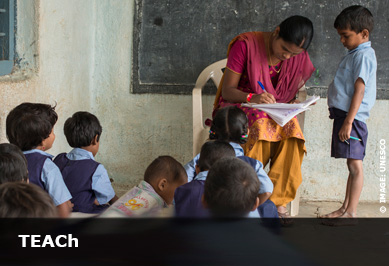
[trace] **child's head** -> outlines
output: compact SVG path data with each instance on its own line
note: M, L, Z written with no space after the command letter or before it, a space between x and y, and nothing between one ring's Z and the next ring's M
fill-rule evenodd
M206 207L211 211L213 215L221 217L226 216L246 216L251 211L256 209L259 203L258 194L260 184L254 169L248 164L241 159L228 157L218 160L212 167L209 172L205 182L203 200Z
M8 182L0 185L0 218L51 218L58 217L57 209L48 193L36 185L20 182Z
M209 137L211 140L215 139L229 142L233 142L243 144L247 142L248 126L248 119L246 115L243 110L235 106L229 106L220 109L217 111L213 120L212 125L210 129L210 133Z
M228 142L216 140L212 140L214 141L209 141L203 144L202 149L201 147L200 157L197 163L196 168L198 167L199 172L209 170L216 161L224 157L235 157L235 152L233 148Z
M188 178L185 170L183 166L176 160L170 156L160 156L154 160L147 168L144 175L144 181L148 182L154 189L164 200L167 204L171 204L173 202L175 189L180 186L186 183Z
M296 15L288 18L283 21L279 26L276 31L278 33L278 37L282 39L286 42L291 43L305 50L309 47L313 37L314 31L312 22L308 18L301 16Z
M338 32L341 37L341 41L346 48L350 50L354 49L360 44L365 42L369 40L369 35L372 31L374 27L374 20L372 15L370 11L366 8L359 5L355 5L346 8L337 16L335 20L334 25Z
M102 128L98 119L96 116L88 112L75 112L73 116L67 119L64 125L64 133L68 142L71 147L76 148L88 147L88 146L92 145L96 148L92 152L95 156L99 147L99 140L102 133Z
M22 103L13 109L8 115L6 119L6 132L9 142L18 146L23 151L30 150L38 147L43 150L47 150L51 148L55 138L53 131L53 128L58 118L57 114L55 111L55 106L51 106L46 104L34 103Z
M24 155L19 148L15 145L6 143L2 143L0 146L0 184L7 182L13 182L18 181L27 182L28 176L27 161Z

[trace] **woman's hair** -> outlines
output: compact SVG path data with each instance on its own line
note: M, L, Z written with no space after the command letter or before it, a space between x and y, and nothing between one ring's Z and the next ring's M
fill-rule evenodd
M58 217L57 209L48 193L36 185L20 182L8 182L0 185L0 218L53 218Z
M248 130L248 119L244 111L239 108L235 106L229 106L220 109L217 111L213 120L212 125L210 129L210 133L209 137L211 140L215 139L229 142L231 141L236 143L243 144L247 142L247 137L246 137Z
M222 158L227 157L235 157L235 152L233 148L228 142L216 140L212 140L214 141L209 141L203 144L197 164L200 169L200 171L204 171L209 170L216 161Z
M28 178L28 174L27 161L24 155L19 148L15 145L7 143L2 143L0 146L0 184L7 182L22 181L27 183Z
M170 156L160 156L154 160L147 168L144 175L144 181L150 183L161 177L165 178L170 182L174 183L183 179L187 179L187 174L183 166L176 160Z
M76 148L85 147L90 145L97 134L97 142L102 134L102 128L98 119L96 116L88 112L75 112L73 116L67 119L64 125L64 133L68 142L71 147Z
M372 32L374 27L374 21L372 13L366 8L362 6L358 5L355 5L348 7L341 12L336 18L333 26L337 29L349 29L354 32L359 33L366 29L370 32Z
M42 141L48 138L51 133L54 126L57 121L58 117L55 111L55 107L47 104L33 103L22 103L10 111L6 119L6 132L9 142L18 146L23 151L30 150L40 145Z
M295 44L297 46L307 50L312 40L314 32L312 21L307 18L302 16L295 15L297 16L292 16L284 20L279 26L280 28L279 35L284 41Z
M226 157L219 160L213 165L208 174L204 187L204 200L208 206L213 215L221 217L226 216L246 216L254 207L260 186L258 178L253 168L247 163L240 159L236 158Z

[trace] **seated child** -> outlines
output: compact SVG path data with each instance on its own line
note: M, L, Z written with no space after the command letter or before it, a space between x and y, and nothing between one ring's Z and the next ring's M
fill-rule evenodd
M8 140L20 148L23 152L27 160L29 182L39 186L48 192L57 207L58 211L60 217L68 217L71 210L71 202L70 204L71 195L64 182L60 171L56 165L52 161L53 156L45 152L52 147L55 137L53 129L58 117L54 107L46 104L34 103L22 103L10 111L6 119L6 131Z
M259 204L258 191L260 187L260 183L255 172L251 166L237 158L226 157L219 160L213 165L208 174L204 187L203 202L204 206L210 210L213 217L247 217L251 211L256 210Z
M168 216L170 215L168 206L173 203L175 189L187 182L187 176L185 170L182 165L171 156L160 156L147 167L144 176L144 180L140 182L137 186L130 190L104 212L100 217L157 217Z
M212 140L217 140L228 141L230 145L234 148L236 156L241 159L250 164L255 170L260 183L260 186L258 194L260 201L260 207L258 208L259 216L263 218L277 218L278 216L275 205L269 198L273 190L273 184L263 168L263 165L260 161L244 156L244 151L240 144L244 144L247 142L248 134L248 119L244 111L235 106L230 106L219 109L216 113L211 125L209 137ZM198 154L195 158L184 166L188 175L188 183L196 176L195 167L199 158Z
M0 218L53 218L58 217L57 209L48 193L47 193L41 188L34 184L30 184L22 182L7 182L0 185Z
M64 181L72 196L71 202L74 203L73 212L90 213L100 213L106 209L111 204L115 202L117 198L111 184L107 171L102 164L96 162L94 158L99 150L99 140L102 133L102 128L96 116L87 112L76 112L73 116L67 119L64 125L64 132L69 145L74 148L68 153L61 153L54 159L54 163L58 166L62 174Z
M0 184L7 182L28 182L28 178L27 161L21 150L15 145L7 143L2 143L0 146Z
M196 175L193 180L177 188L174 195L175 209L175 216L180 217L209 217L209 212L203 206L201 200L204 190L204 184L208 174L209 169L211 169L212 165L218 160L225 157L235 157L235 152L231 145L227 142L216 140L212 141L208 141L202 146L199 159L196 165Z

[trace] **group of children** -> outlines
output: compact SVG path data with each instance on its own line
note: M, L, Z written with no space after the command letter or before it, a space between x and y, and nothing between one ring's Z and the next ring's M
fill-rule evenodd
M54 157L46 152L52 147L55 137L53 129L58 117L53 106L36 103L22 103L8 114L6 122L6 132L10 144L0 144L0 217L68 217L71 211L95 214L101 217L164 217L168 216L187 217L278 217L276 206L269 199L273 189L273 184L264 170L261 162L245 156L241 145L246 142L248 135L248 120L244 112L237 107L230 106L218 110L213 120L208 140L203 146L199 155L183 167L180 163L170 156L160 156L151 163L145 171L144 178L139 184L118 199L113 189L106 169L94 159L98 151L102 128L96 116L87 112L78 112L65 121L64 132L69 145L74 148L68 153L62 153ZM374 103L376 91L376 73L377 65L375 55L369 40L369 35L373 28L373 17L366 8L359 6L352 6L342 11L336 19L334 26L340 35L342 43L349 51L340 64L333 83L329 86L328 97L330 118L334 120L331 155L336 158L347 158L347 165L350 173L348 178L345 201L342 208L322 217L330 218L339 217L354 217L362 188L363 178L362 161L366 152L367 130L365 122Z

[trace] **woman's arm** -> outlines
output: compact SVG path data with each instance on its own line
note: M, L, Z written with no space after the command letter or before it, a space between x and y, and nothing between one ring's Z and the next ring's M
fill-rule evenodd
M249 93L240 91L237 88L242 74L238 74L226 68L224 75L224 79L222 89L222 97L227 101L233 103L243 103L247 102L247 97ZM275 99L273 95L269 93L263 93L259 94L254 94L250 102L253 103L276 103Z

